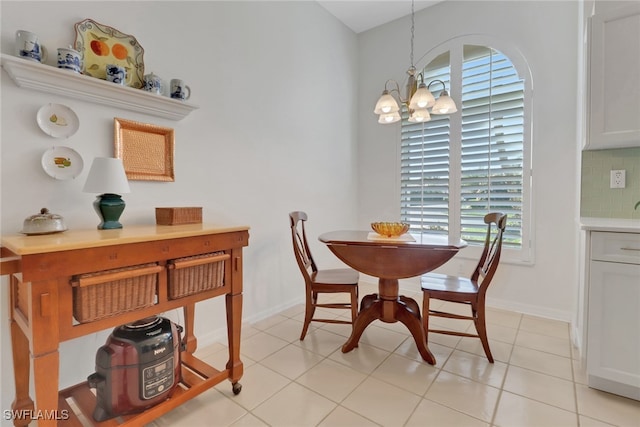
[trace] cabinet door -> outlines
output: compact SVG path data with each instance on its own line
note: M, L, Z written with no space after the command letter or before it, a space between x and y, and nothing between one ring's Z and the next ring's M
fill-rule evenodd
M589 384L601 389L599 379L604 379L609 391L640 400L640 265L597 261L591 261L589 301L588 308L588 335L587 368L589 376Z
M602 5L603 10L597 10L591 21L589 74L590 84L590 125L588 149L599 149L640 146L640 3L630 2L626 6L609 8Z

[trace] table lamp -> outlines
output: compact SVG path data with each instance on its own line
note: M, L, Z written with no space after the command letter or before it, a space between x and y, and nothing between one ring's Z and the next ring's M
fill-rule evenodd
M119 229L123 227L119 219L125 207L125 203L119 194L129 193L130 189L124 168L123 163L121 159L113 158L95 157L93 161L84 187L82 192L93 193L102 193L96 199L93 204L95 209L102 221L98 226L98 229Z

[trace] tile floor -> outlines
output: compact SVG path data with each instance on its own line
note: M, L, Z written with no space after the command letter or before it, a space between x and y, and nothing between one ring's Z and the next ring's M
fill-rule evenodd
M273 426L542 426L546 427L583 426L640 426L640 402L587 388L585 373L570 344L568 324L502 310L488 309L488 330L495 364L488 364L478 339L431 334L429 345L437 360L435 367L423 362L407 329L401 324L372 323L365 331L358 348L344 355L340 349L350 333L350 325L334 325L313 322L305 341L299 341L304 308L301 304L253 325L243 325L241 351L244 368L241 394L234 396L229 382L224 382L155 421L148 427ZM225 343L217 343L198 350L197 355L215 367L224 366L228 357ZM461 321L435 318L432 322L446 328L474 328L470 323L460 326ZM360 295L376 292L375 286L361 285ZM421 302L421 294L404 293Z

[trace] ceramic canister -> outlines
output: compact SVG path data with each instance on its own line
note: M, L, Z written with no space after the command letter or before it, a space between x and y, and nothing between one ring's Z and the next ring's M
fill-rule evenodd
M57 67L63 69L67 69L81 74L82 66L82 60L80 52L77 51L70 48L58 48L58 56Z
M174 99L183 100L188 100L190 97L190 86L186 85L184 81L179 79L172 79L170 83L170 97Z
M40 43L38 36L34 33L24 30L18 30L16 33L16 55L22 58L38 62L46 61L47 55L46 49Z

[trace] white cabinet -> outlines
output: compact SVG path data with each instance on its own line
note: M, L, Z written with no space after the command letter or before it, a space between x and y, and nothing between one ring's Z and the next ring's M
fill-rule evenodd
M590 22L589 43L589 134L586 149L604 149L640 146L640 2L618 2L596 1L595 13Z
M591 232L591 253L589 267L588 318L587 348L587 369L589 386L638 400L640 400L640 233Z

